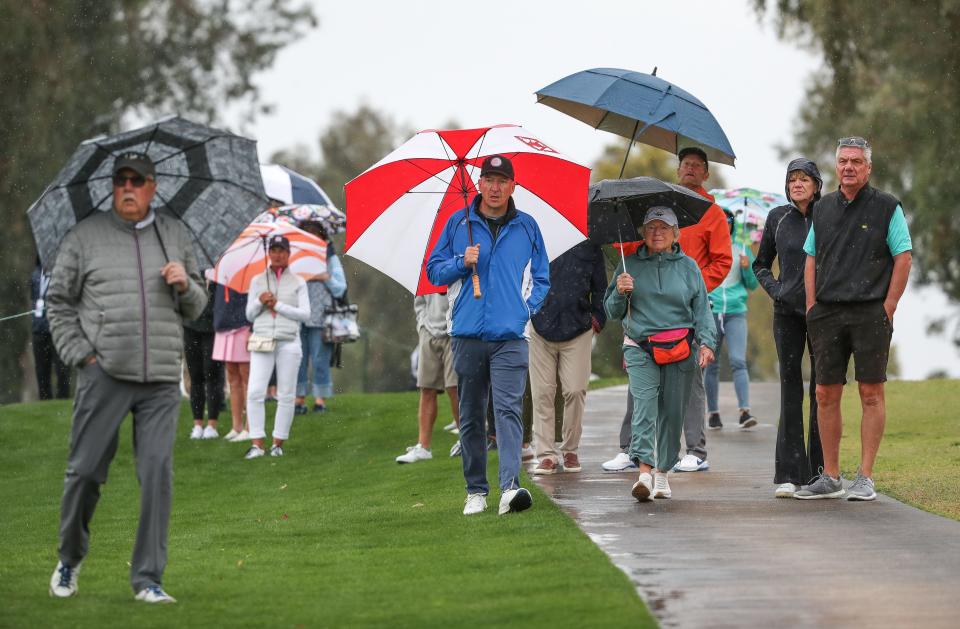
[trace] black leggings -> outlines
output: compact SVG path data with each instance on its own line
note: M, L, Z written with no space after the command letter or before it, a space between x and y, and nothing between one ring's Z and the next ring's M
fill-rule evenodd
M54 397L52 386L51 370L56 372L57 380L56 397L62 399L70 397L70 379L71 373L70 368L61 361L55 349L50 331L33 332L32 340L39 399L48 400Z
M224 370L223 363L212 359L215 334L195 331L184 327L184 347L187 366L191 382L190 395L190 404L194 419L202 419L205 402L209 420L217 420L224 401Z
M778 354L781 388L780 418L775 453L775 484L790 483L801 485L809 483L823 465L823 457L817 421L817 404L815 390L815 361L807 330L806 318L801 315L789 315L774 313L773 332ZM809 416L808 434L805 445L803 408L804 396L804 383L801 367L805 347L810 352Z

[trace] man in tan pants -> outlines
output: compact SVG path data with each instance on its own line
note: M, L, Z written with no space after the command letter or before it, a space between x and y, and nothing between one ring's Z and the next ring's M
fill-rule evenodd
M602 329L606 319L603 307L603 297L607 282L604 260L600 248L585 240L550 263L551 286L542 308L532 317L529 348L529 371L533 408L534 443L539 462L533 473L539 475L549 475L559 471L562 457L562 469L566 472L581 472L581 466L577 452L582 432L582 420L587 386L591 369L592 337ZM556 414L554 401L559 382L564 402L563 410L562 439L558 453L555 430Z

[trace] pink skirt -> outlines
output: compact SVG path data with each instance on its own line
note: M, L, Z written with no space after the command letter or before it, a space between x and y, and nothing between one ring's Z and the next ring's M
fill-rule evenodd
M237 363L250 363L250 354L247 348L247 341L251 333L251 328L247 326L224 332L216 332L214 342L212 358L217 361Z

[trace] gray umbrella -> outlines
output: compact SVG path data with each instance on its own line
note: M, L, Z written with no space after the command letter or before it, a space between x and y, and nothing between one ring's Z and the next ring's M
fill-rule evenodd
M268 205L261 176L255 141L173 116L142 128L107 137L102 136L82 142L55 179L27 212L41 260L46 267L52 267L61 241L71 227L96 211L112 211L112 170L115 157L126 150L147 153L156 165L157 192L153 204L155 210L169 213L179 218L193 237L196 256L201 268L213 267L215 262L252 219Z
M665 206L673 209L677 216L680 228L698 223L711 204L710 200L682 186L668 183L652 177L637 177L629 179L604 180L590 186L588 194L588 233L590 240L598 244L634 241L638 239L638 230L647 211L654 206Z

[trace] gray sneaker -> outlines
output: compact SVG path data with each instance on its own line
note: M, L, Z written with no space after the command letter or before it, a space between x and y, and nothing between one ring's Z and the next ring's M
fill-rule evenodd
M874 488L874 484L871 478L863 475L858 468L856 477L852 484L847 490L847 500L852 501L874 501L877 495Z
M842 484L842 475L835 480L822 472L811 485L806 485L794 493L794 498L804 500L841 498L845 493Z

